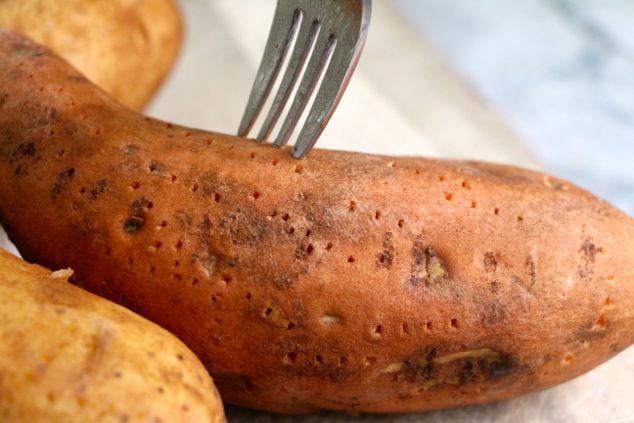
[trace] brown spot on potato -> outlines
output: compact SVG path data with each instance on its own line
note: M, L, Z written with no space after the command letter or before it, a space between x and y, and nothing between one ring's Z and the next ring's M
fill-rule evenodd
M377 255L377 263L379 267L390 268L392 267L394 259L394 254L395 248L394 243L392 237L393 236L392 232L386 232L385 237L383 243L383 251Z
M601 247L597 247L590 238L585 239L579 250L580 258L580 262L578 268L579 275L581 279L586 280L590 278L594 272L595 261L596 259L596 255L604 251Z
M90 198L89 196L90 201L94 201L102 194L106 191L106 189L107 183L105 179L98 181L91 189L90 192Z
M410 276L410 283L414 286L418 286L423 284L427 287L442 280L448 276L447 266L441 258L437 256L436 252L432 249L425 246L422 240L422 236L418 236L412 249L412 254L413 258Z
M55 198L59 197L64 189L72 179L75 173L75 168L70 168L59 173L54 184L53 188L51 192L51 198L55 199Z

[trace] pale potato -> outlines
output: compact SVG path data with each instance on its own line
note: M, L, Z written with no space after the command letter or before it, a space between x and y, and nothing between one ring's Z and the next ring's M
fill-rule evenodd
M0 5L0 28L14 29L55 51L77 68L92 81L127 106L137 110L143 108L153 96L174 65L181 47L183 35L183 24L181 14L174 0L1 0Z
M223 407L212 380L198 358L170 333L124 308L80 289L67 282L72 273L69 269L52 272L39 266L30 264L0 249L0 420L4 423L73 422L202 422L219 423L225 421Z

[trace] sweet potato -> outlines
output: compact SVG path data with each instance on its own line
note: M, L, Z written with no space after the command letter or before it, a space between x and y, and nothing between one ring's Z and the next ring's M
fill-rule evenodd
M197 357L170 333L124 308L71 285L67 280L72 273L70 269L53 272L36 265L31 265L0 249L0 394L0 419L3 423L22 422L118 422L129 421L200 422L219 423L225 421L222 403L211 378Z
M288 151L230 136L191 129L144 117L113 102L55 55L6 32L0 38L0 199L0 221L25 257L53 267L73 266L79 285L124 305L176 333L205 362L226 402L280 412L300 413L318 409L389 412L427 410L498 400L553 386L585 372L629 346L634 339L634 223L631 218L572 184L543 174L500 165L468 162L385 157L314 149L307 161L295 161Z
M8 28L16 30L35 41L51 48L71 63L92 81L129 107L139 110L148 103L174 64L182 43L183 27L181 15L173 0L2 0L0 4L0 28Z

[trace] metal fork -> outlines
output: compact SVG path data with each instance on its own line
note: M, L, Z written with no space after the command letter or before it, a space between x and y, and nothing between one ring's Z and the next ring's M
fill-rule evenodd
M295 97L274 144L279 147L287 144L305 109L326 67L327 69L306 120L295 143L292 153L295 158L305 158L316 142L333 114L353 73L366 40L371 14L371 0L278 0L277 6L265 50L238 133L239 136L247 136L253 127L272 89L291 46L295 42L285 73L268 114L256 139L259 143L269 138L287 103L307 61L307 65Z

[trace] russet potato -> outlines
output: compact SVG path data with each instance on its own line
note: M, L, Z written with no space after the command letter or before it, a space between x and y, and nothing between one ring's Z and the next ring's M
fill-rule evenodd
M77 68L92 81L125 105L134 109L141 109L149 102L175 63L182 44L183 32L183 22L175 0L1 0L0 5L0 27L16 30L33 40L54 50Z
M122 307L80 289L67 282L72 273L70 269L54 271L30 264L0 249L0 405L0 419L3 423L40 422L199 422L220 423L225 421L222 403L211 378L198 358L172 334Z
M399 412L428 410L500 400L553 386L586 372L631 345L634 339L634 223L631 218L572 184L544 174L496 164L378 156L316 149L305 162L293 159L288 150L235 137L187 128L145 117L114 102L51 52L7 32L0 36L0 81L14 81L0 84L0 221L25 257L53 268L73 267L78 285L130 308L175 333L202 359L214 378L224 401L277 412L302 413L321 408L353 412Z

